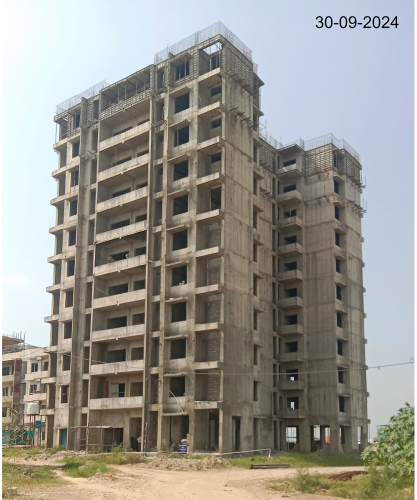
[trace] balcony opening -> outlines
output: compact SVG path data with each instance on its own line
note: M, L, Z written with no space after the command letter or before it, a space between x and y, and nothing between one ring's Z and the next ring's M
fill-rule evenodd
M334 192L337 194L339 194L339 183L336 181L334 181Z
M134 255L137 256L145 255L147 250L146 244L145 246L139 247L141 248L136 248L134 252Z
M61 386L61 403L68 403L69 401L69 386Z
M132 317L132 325L140 325L145 323L145 314L143 313L139 313L137 314L133 314Z
M188 195L184 195L173 199L173 216L178 215L189 212L188 211Z
M121 316L123 317L108 318L107 321L107 329L121 328L127 326L127 316Z
M70 186L73 187L78 186L79 182L79 170L76 170L71 172L71 181Z
M342 328L343 326L343 319L342 319L343 317L341 313L337 312L336 314L337 318L337 327Z
M159 338L152 338L151 341L150 349L151 367L155 367L159 366L159 348L160 350Z
M134 282L134 289L135 291L140 290L145 290L146 288L146 281L144 278L143 280L139 280Z
M335 245L339 247L341 247L341 243L340 239L341 241L340 234L337 232L335 232Z
M288 397L287 400L287 409L292 410L298 410L299 408L299 398L297 397Z
M130 219L131 218L127 219L117 222L111 224L111 230L117 229L130 225Z
M298 289L296 288L292 288L284 290L285 297L288 298L297 297L298 295Z
M297 243L297 235L292 235L294 236L285 237L284 240L284 244L287 245L293 244Z
M70 231L69 232L69 239L68 246L72 246L76 245L76 236L77 232L76 230L72 230Z
M175 114L176 114L190 108L190 94L188 93L175 98Z
M258 153L257 147L255 146L253 146L253 160L256 164L257 163Z
M212 188L210 192L210 196L211 208L209 209L214 210L221 209L221 202L222 192L221 187L216 187L218 188Z
M178 339L176 340L172 340L171 343L170 359L181 359L186 358L186 339Z
M296 164L296 159L294 159L284 162L283 166L286 167Z
M175 67L175 74L176 80L179 80L189 75L190 68L190 64L189 60L186 60L186 61L180 64Z
M54 264L54 285L56 285L60 283L61 279L61 265L59 262L58 264Z
M340 220L340 212L339 207L336 206L334 207L335 211L335 218L336 220Z
M63 354L62 359L62 370L65 371L69 371L71 367L71 354Z
M185 161L178 163L174 165L174 179L172 180L176 181L181 179L186 178L189 176L189 160L185 160Z
M181 145L185 144L189 142L189 126L187 126L180 129L176 130L175 129L174 138L174 147L177 147Z
M186 384L185 377L183 376L181 377L171 377L170 380L170 396L178 397L182 397L185 396L186 388Z
M75 275L75 259L74 259L67 261L67 276L70 277Z
M112 198L115 198L121 196L130 192L131 192L131 188L127 188L116 192L112 194Z
M95 184L97 181L97 160L93 160L91 165L90 180L90 184Z
M339 412L345 413L345 398L343 396L339 396Z
M286 432L285 436L286 442L286 447L288 451L298 451L299 441L299 427L297 426L292 426L290 427L286 427Z
M106 363L111 363L122 362L126 361L126 349L120 349L118 350L113 350L107 351L107 354Z
M121 134L126 132L132 129L132 126L129 126L121 130L117 131L113 133L112 132L112 137L114 137Z
M160 226L162 223L162 201L156 201L154 207L155 205L154 220L154 227Z
M295 217L297 213L297 210L295 209L293 210L285 211L284 214L284 218L286 218Z
M172 269L172 287L174 287L182 285L187 284L187 265L184 266L176 267Z
M344 370L342 368L338 368L338 383L343 384L344 384Z
M222 120L221 118L217 118L213 120L212 119L210 126L212 130L214 129L221 128L222 124Z
M117 161L113 162L113 166L116 166L122 164L131 160L132 158L132 156L128 156L124 158Z
M298 315L296 314L291 315L285 316L285 325L294 325L298 324Z
M130 395L132 397L142 397L143 395L143 382L132 382L130 385L130 390L131 388Z
M211 98L213 98L217 96L221 96L222 92L222 84L220 84L210 88L210 94Z
M79 156L80 148L80 141L73 143L72 148L72 158Z
M183 249L188 247L188 230L183 230L185 231L180 231L173 233L173 245L172 249L173 251Z
M70 202L70 207L69 216L73 216L77 215L78 209L78 200L74 200Z
M96 201L96 190L91 190L90 193L90 199L89 210L89 214L92 215L95 213Z
M294 262L286 263L284 263L285 272L286 271L298 270L297 269L297 261Z
M340 286L336 285L336 296L337 300L342 300L342 288Z
M288 353L298 352L298 341L291 341L293 342L289 342L285 343L285 352Z
M157 71L157 88L159 89L163 87L164 87L165 79L165 70L162 68Z
M129 256L129 251L125 251L110 255L108 258L108 262L110 263L112 262L124 260L128 258Z
M186 321L187 303L185 302L180 302L182 303L174 304L172 306L172 310L171 323Z
M343 341L339 340L337 340L337 351L338 355L343 356L344 354Z
M84 340L90 340L91 324L91 314L86 314L85 319L85 336Z
M122 284L111 286L108 288L108 295L111 296L126 293L128 293L128 284L126 283L124 284Z
M145 213L140 215L139 215L135 217L135 223L142 222L142 221L146 221L147 219L147 213Z
M297 189L296 186L296 184L293 184L285 187L284 188L283 192L286 193L294 191Z
M144 347L136 347L131 349L131 360L143 360L144 358Z
M258 401L258 393L259 383L258 381L254 381L253 384L253 401Z
M336 259L336 271L337 273L341 273L341 261L338 259Z
M290 381L297 381L299 380L298 369L289 369L286 371L286 375L285 380Z
M69 290L71 291L66 292L65 297L65 307L73 307L73 304L74 294L73 290Z
M59 323L55 322L51 324L51 346L55 346L58 345L58 324Z
M115 382L116 383L106 381L104 385L108 385L108 397L111 398L118 398L125 397L126 393L125 391L126 387L125 383L121 383ZM105 429L105 431L114 430L112 429ZM105 387L105 393L107 392ZM123 429L119 429L122 430L123 432ZM112 444L114 443L113 441Z
M90 245L94 244L94 237L95 227L95 223L94 221L90 221L89 223L88 230L88 244Z
M64 323L64 339L70 339L72 336L72 327L73 325L71 320L70 322L68 322Z

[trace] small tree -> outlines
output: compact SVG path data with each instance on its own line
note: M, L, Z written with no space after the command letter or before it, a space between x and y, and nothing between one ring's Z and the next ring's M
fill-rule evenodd
M385 466L392 472L401 476L409 477L414 476L414 408L407 403L405 407L401 408L396 416L391 417L389 424L383 429L383 433L375 439L374 444L367 447L361 455L366 465L373 466Z

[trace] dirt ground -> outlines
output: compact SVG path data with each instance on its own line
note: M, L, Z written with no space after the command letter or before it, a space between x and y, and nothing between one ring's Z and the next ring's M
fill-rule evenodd
M319 499L332 500L328 497L282 493L266 489L266 484L268 480L290 477L296 474L296 469L250 470L233 467L203 470L167 470L163 467L158 467L141 464L134 465L110 466L118 472L112 477L97 476L87 479L64 476L61 471L57 472L68 484L52 488L42 488L32 492L20 492L24 498L33 500L48 499L71 500L172 500L265 500L287 498L295 500ZM363 467L327 467L325 468L311 468L310 471L318 471L325 474L337 473L353 470L363 470ZM39 466L47 463L34 462Z

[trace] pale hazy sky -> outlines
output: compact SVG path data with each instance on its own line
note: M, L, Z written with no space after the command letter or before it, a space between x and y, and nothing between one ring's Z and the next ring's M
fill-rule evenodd
M236 0L202 2L190 1L73 0L69 3L53 0L3 1L3 260L3 333L25 331L28 342L42 347L49 343L49 326L42 321L51 311L51 297L44 289L52 283L52 265L47 264L47 257L53 255L54 240L47 230L54 225L55 210L48 202L56 196L56 185L50 173L57 168L57 157L52 148L55 136L54 113L55 105L103 80L112 83L152 63L154 53L211 24L220 20L250 47L265 85L262 89L262 106L270 133L285 143L300 137L307 140L331 132L349 142L360 154L367 185L364 194L368 207L363 223L365 269L364 273L367 351L367 364L371 366L408 361L414 352L413 336L414 214L413 196L414 104L413 1L278 0L259 2ZM413 403L413 365L368 371L369 409L373 435L377 424L384 424L406 401ZM346 28L318 29L314 26L319 15L337 18L341 16L397 16L398 28L382 29Z

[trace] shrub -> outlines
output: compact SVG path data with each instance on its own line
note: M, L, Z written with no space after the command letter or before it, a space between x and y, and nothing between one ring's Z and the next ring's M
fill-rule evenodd
M323 488L326 486L323 482L323 480L319 473L309 473L309 471L305 469L297 469L297 475L294 480L295 485L298 490L305 493L312 493L312 488L316 488L320 487Z

